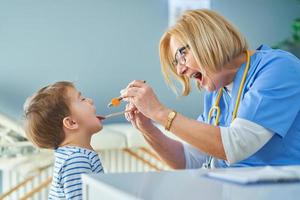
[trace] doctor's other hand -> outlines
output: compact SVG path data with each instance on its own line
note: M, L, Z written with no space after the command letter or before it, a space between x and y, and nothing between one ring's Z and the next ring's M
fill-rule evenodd
M126 110L132 110L129 112L125 113L125 117L135 128L144 133L149 133L154 126L151 119L146 117L140 112L139 112L133 104L129 103L126 106Z
M143 114L145 116L155 121L155 116L165 109L166 109L159 101L154 92L152 88L143 81L136 80L132 82L128 84L128 85L125 89L121 90L121 97L125 99L124 100L129 102L135 106L137 110Z

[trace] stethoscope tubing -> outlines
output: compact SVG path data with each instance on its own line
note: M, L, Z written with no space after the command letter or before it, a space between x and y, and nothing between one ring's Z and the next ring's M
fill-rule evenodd
M250 53L247 49L246 54L246 65L241 82L239 88L237 97L234 109L232 116L232 122L236 117L240 101L241 96L245 82L248 72L250 64ZM216 117L214 121L214 125L217 126L219 125L219 121L221 112L221 110L219 106L219 102L221 98L223 92L223 88L220 88L218 92L218 95L216 100L214 104L215 105L211 107L208 114L207 122L208 124L212 124L212 121L211 123L213 113L216 112ZM211 168L211 165L213 157L212 156L208 156L205 163L203 165L204 168Z

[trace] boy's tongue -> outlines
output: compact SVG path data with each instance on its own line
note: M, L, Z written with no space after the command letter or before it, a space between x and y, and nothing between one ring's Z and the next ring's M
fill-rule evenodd
M106 118L103 116L97 115L96 117L100 120L104 120Z

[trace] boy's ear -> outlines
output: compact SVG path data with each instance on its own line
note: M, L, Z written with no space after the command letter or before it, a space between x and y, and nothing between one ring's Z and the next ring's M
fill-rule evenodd
M63 126L68 129L73 130L78 128L78 123L69 116L67 118L66 116L63 120Z

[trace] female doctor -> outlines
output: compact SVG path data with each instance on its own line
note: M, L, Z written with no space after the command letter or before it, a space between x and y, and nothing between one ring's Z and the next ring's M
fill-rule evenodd
M165 162L173 168L227 167L277 165L291 165L300 164L300 61L290 53L280 50L274 50L264 45L259 46L254 52L249 50L245 39L226 19L211 10L195 10L185 12L175 25L165 32L160 41L160 57L163 75L172 88L171 74L183 84L182 95L188 95L191 89L190 84L191 80L195 80L198 86L206 90L204 97L204 111L197 120L191 119L165 106L159 101L151 87L142 81L136 80L130 83L126 88L121 91L121 96L128 101L127 108L135 110L126 114L126 118L141 132L147 141ZM163 134L152 122L154 121L162 125L184 142L171 139Z

